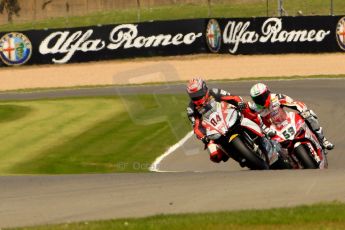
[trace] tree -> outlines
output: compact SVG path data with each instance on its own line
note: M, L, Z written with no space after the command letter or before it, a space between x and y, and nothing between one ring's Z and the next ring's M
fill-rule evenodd
M13 19L13 15L19 16L19 13L21 9L19 4L18 1L19 0L0 0L0 13L2 14L6 11L8 15L8 22L12 23Z

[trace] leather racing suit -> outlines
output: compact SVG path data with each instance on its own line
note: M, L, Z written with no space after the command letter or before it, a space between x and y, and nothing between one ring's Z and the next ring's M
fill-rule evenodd
M210 154L210 160L214 162L218 163L222 161L227 161L229 157L212 141L207 140L206 134L206 130L204 128L201 123L201 119L202 115L200 113L204 106L198 107L192 102L190 102L187 108L187 115L189 119L193 126L194 132L197 138L203 141L207 147ZM253 121L260 126L263 123L257 113L253 112L240 96L231 95L230 93L226 91L221 89L214 88L209 90L210 97L208 100L214 98L215 101L219 102L223 101L233 105L237 107L242 112L243 116ZM271 148L266 144L262 144L264 149ZM267 139L263 137L260 139L265 139L267 143Z
M283 107L287 107L296 111L302 116L307 124L317 137L322 144L323 144L324 148L331 149L335 146L332 144L324 137L323 130L319 123L317 119L317 115L313 111L308 109L306 105L302 102L293 100L292 98L283 94L270 93L270 102L268 107L259 108L255 103L248 103L250 108L260 114L261 119L265 126L269 127L271 124L271 119L274 119ZM327 147L327 143L331 145L330 147Z

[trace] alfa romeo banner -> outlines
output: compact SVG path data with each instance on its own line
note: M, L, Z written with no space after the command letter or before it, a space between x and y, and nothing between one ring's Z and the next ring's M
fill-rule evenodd
M303 17L261 18L239 18L205 19L148 22L142 23L56 29L4 32L0 32L0 66L9 66L37 64L59 64L140 57L195 54L200 53L258 54L309 53L334 52L345 52L345 17L339 16L307 16Z
M58 64L104 60L126 58L152 56L179 55L207 52L204 37L205 19L198 19L194 20L160 21L134 24L127 24L72 28L45 30L35 30L19 32L0 33L0 57L3 65L42 64Z
M244 18L222 19L209 19L206 28L206 39L209 50L214 53L247 54L267 54L290 53L309 53L332 52L345 51L345 17L321 16L308 16L303 17L262 18Z

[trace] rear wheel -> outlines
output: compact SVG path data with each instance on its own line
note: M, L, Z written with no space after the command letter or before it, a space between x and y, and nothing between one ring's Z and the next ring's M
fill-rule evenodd
M302 165L304 169L317 169L318 167L317 163L311 156L309 152L304 145L300 145L294 149L295 155Z
M241 155L245 160L245 162L244 162L247 167L254 170L263 170L268 169L268 166L266 162L250 150L243 142L239 137L238 137L233 140L232 140L230 144L233 152L234 151L235 151Z

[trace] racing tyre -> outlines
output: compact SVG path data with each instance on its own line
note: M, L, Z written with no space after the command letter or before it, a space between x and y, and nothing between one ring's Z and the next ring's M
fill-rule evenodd
M266 162L254 153L245 145L241 139L237 137L230 143L233 150L234 151L235 151L242 155L245 159L245 165L249 168L253 170L264 170L269 169L269 168Z
M315 161L310 155L309 153L303 145L300 145L294 149L295 155L302 165L304 169L317 169L318 167L317 163Z

